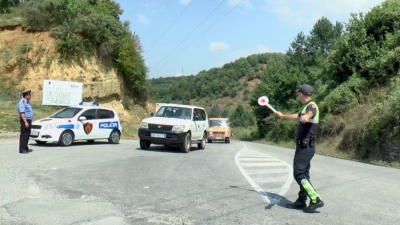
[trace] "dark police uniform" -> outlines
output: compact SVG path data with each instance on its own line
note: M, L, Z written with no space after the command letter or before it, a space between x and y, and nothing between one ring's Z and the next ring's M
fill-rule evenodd
M318 107L314 101L310 100L304 104L302 109L298 115L298 126L296 136L296 149L293 164L293 174L294 178L300 187L299 196L297 200L291 205L287 205L293 208L306 208L307 195L311 199L309 207L304 210L306 212L312 212L318 207L322 207L324 204L320 195L316 192L311 183L309 174L311 165L311 161L315 153L315 138L318 126L319 116L319 111ZM308 85L302 85L298 91L305 93L312 93L312 88ZM314 114L307 123L301 123L301 118L310 111Z
M27 153L30 151L28 147L29 138L31 130L31 126L32 120L34 115L32 107L30 103L27 99L23 98L18 102L17 106L18 112L20 119L20 133L19 152L22 153ZM28 129L25 125L25 123L21 116L22 113L26 114L25 115L26 121L27 121L29 125ZM25 91L21 94L25 95L26 94L30 94L31 92L29 89L28 91Z

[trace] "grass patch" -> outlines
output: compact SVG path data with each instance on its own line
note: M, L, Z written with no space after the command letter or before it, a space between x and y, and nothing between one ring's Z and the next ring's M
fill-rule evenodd
M19 132L20 127L19 122L19 118L17 110L17 100L13 101L9 100L5 100L2 98L0 98L1 109L0 110L0 132ZM34 112L34 120L48 116L53 113L62 108L60 107L52 106L48 106L32 105Z
M0 14L0 27L14 26L22 24L23 20L23 18L21 17L10 14Z
M251 127L247 128L241 127L235 127L231 129L234 134L235 135L231 138L234 139L244 141L254 141L252 140L256 139L257 131L257 127Z

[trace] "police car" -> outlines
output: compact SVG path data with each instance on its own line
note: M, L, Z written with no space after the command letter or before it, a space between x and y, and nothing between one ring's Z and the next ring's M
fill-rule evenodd
M40 119L33 122L31 128L30 139L39 144L51 143L55 142L62 146L68 146L72 145L74 141L85 140L89 142L93 142L98 139L108 139L109 144L118 144L122 133L122 126L118 114L113 110L108 108L100 107L98 102L82 102L77 106L64 108L46 118Z

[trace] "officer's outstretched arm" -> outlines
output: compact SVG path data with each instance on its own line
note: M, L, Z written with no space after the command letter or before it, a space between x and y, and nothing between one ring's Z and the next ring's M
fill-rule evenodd
M298 114L284 114L283 117L284 119L288 119L297 121L298 119Z
M284 119L288 119L297 121L298 119L298 114L283 114L280 112L276 112L275 114L280 118Z

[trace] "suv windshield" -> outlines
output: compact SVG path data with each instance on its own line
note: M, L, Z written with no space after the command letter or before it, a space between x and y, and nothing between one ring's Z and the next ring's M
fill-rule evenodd
M213 127L228 127L229 125L229 121L227 120L210 120L210 125L208 126Z
M50 118L72 118L78 113L82 110L82 108L78 108L70 107L69 108L65 108L61 110L50 116Z
M192 109L190 108L179 107L165 106L161 106L154 116L155 117L165 117L172 118L187 119L191 119L192 117Z

